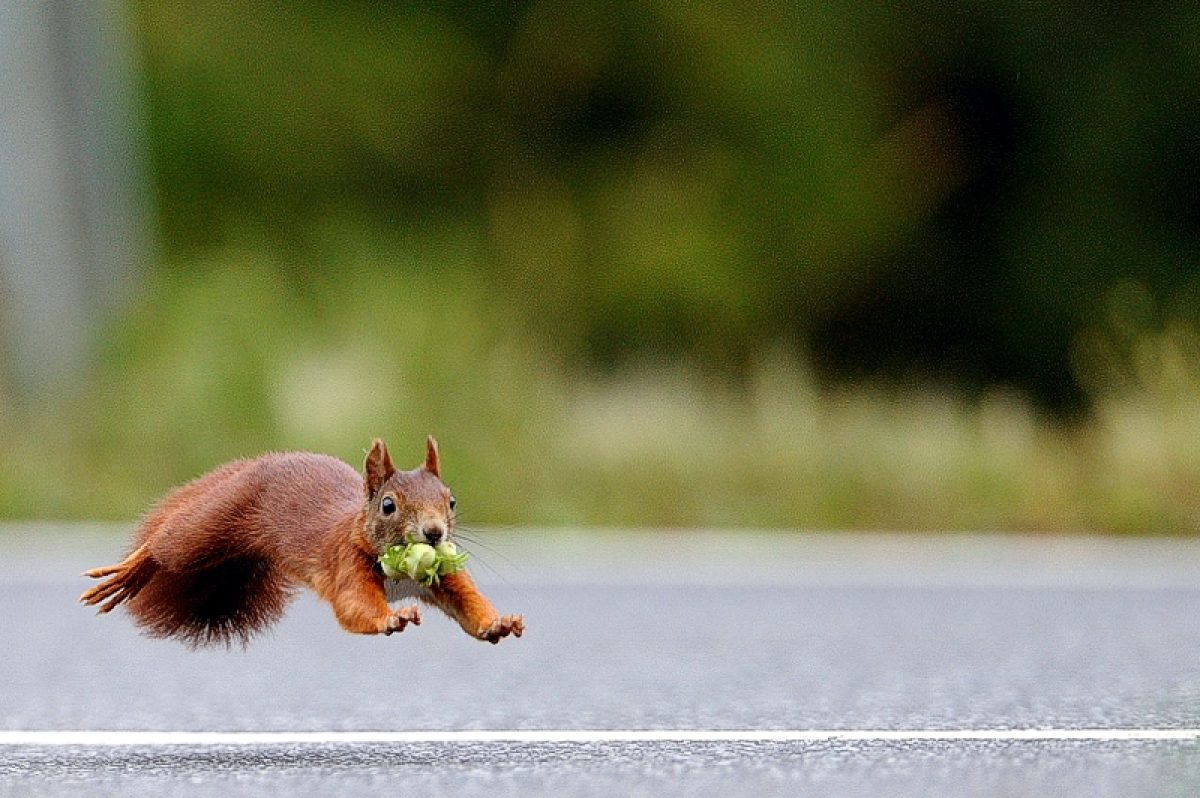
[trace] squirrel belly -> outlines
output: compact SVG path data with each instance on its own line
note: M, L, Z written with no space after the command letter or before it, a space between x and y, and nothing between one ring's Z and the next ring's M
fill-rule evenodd
M500 616L464 571L438 588L407 592L386 585L375 561L390 544L416 534L431 542L449 538L453 531L452 496L440 479L436 441L428 438L425 465L412 471L396 471L381 440L374 441L361 474L337 458L305 452L274 453L228 463L170 492L143 517L135 532L129 555L118 564L90 570L85 575L102 580L79 598L104 614L123 604L145 634L178 639L192 646L243 643L278 620L299 588L309 588L330 604L339 623L350 633L391 634L421 621L415 606L392 611L386 593L411 595L446 612L470 635L491 642L524 632L522 616Z

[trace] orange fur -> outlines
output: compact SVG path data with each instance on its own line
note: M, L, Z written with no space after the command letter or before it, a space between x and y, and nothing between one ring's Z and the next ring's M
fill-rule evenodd
M441 578L439 584L431 588L430 602L457 621L465 632L475 637L494 643L511 633L519 638L524 632L523 616L511 615L499 616L490 601L478 591L473 580L465 570Z
M275 453L228 463L171 492L143 518L135 533L131 553L119 564L89 570L85 575L104 580L83 593L79 599L104 614L124 603L136 622L148 635L177 638L193 646L247 641L279 618L299 587L308 587L330 604L340 625L350 633L389 634L421 621L416 606L391 610L376 559L390 545L432 524L452 529L448 491L439 479L436 442L428 438L425 465L412 471L396 471L381 440L375 441L360 476L347 464L328 456L301 452ZM489 642L524 632L521 616L499 616L464 572L444 579L440 587L417 594L457 620L466 632Z

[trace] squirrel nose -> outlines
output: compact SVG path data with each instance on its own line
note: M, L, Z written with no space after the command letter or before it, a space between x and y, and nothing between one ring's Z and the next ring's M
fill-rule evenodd
M422 532L425 538L430 545L436 545L442 539L446 532L445 528L442 524L435 522L424 525Z

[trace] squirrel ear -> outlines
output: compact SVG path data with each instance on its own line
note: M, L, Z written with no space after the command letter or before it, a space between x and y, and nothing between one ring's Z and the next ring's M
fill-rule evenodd
M380 439L375 439L366 457L364 465L364 482L367 498L373 497L386 481L396 472L389 455L385 443Z
M440 478L439 460L437 443L433 436L429 435L426 442L426 457L424 465L425 470Z

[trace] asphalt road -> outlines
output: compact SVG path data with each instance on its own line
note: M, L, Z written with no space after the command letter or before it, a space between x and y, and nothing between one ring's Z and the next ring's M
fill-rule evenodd
M275 630L246 649L196 651L139 636L123 614L97 617L73 601L86 584L79 571L114 560L124 542L83 529L42 526L0 531L0 596L8 621L0 630L0 730L270 731L696 729L738 730L1195 729L1200 722L1200 542L991 537L690 535L681 533L641 536L490 533L473 569L501 610L526 614L527 635L492 646L469 639L429 609L423 625L387 639L341 633L327 608L305 595ZM1196 795L1200 789L1200 740L959 740L824 740L793 742L456 742L0 747L0 794L284 794L537 795L793 795Z

